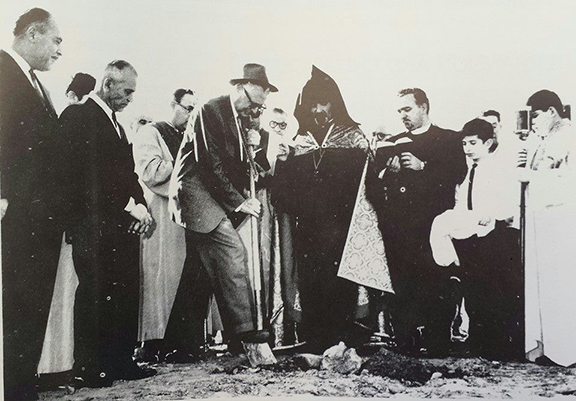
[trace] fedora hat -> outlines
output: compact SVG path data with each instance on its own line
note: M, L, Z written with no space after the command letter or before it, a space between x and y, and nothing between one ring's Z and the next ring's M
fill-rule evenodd
M275 86L271 84L268 80L265 67L259 64L250 63L243 66L243 76L244 77L230 80L230 84L235 85L239 83L245 83L249 82L260 85L265 88L269 88L271 92L277 92L278 90Z

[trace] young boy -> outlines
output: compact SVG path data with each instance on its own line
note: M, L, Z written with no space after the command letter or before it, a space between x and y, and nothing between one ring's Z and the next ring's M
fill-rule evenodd
M519 187L512 170L512 165L507 166L499 160L495 151L494 131L491 124L481 119L474 119L466 124L461 132L463 150L467 157L468 171L463 182L456 187L455 207L437 217L432 226L430 241L435 261L439 266L451 266L461 281L467 311L470 316L470 345L473 353L492 359L507 359L519 357L522 352L522 275L520 270L519 231L510 225L518 211Z

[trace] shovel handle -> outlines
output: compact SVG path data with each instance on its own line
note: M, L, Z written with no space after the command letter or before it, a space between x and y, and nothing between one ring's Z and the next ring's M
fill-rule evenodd
M261 280L260 252L259 241L258 218L251 215L250 218L251 236L252 270L254 280L253 285L255 294L256 320L257 330L263 330L264 323L263 318L261 291L262 291ZM255 176L255 169L253 163L250 163L250 197L256 199ZM254 150L250 149L250 153Z

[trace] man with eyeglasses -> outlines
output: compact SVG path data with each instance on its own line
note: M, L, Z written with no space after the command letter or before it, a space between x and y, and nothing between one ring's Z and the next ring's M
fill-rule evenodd
M199 109L186 133L175 164L170 187L170 207L175 221L185 227L187 243L198 251L203 267L209 276L210 286L198 287L198 299L205 297L201 304L206 306L211 290L215 294L225 331L235 342L242 341L250 343L265 342L269 336L268 332L255 330L255 309L249 275L246 250L236 228L248 216L261 216L261 203L249 197L249 160L248 147L260 144L259 134L254 130L248 130L250 120L259 117L265 108L264 104L269 93L278 91L268 80L264 66L257 64L245 64L242 78L231 79L232 90L230 94L210 100Z
M145 360L156 361L160 348L159 340L164 338L173 305L185 263L186 249L184 229L172 221L168 208L168 198L169 182L174 164L186 127L197 101L195 93L191 89L179 88L174 92L171 103L171 115L169 120L155 122L142 126L133 137L135 170L139 177L144 195L157 224L153 234L148 238L143 238L141 242L141 268L142 292L140 308L139 341L145 341ZM192 324L188 321L185 327L174 332L173 342L186 343L185 330L192 329ZM169 346L169 348L182 348L183 344ZM180 291L184 297L188 296L188 291ZM180 311L180 315L191 307Z

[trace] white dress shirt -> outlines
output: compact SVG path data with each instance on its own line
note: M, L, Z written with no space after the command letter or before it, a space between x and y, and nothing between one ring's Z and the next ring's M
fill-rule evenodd
M87 96L90 98L103 110L108 117L112 125L116 131L120 139L122 139L122 136L120 132L120 127L114 121L112 116L113 110L93 91ZM124 210L134 216L138 216L137 219L142 220L138 217L145 215L147 212L147 208L142 204L136 204L134 199L135 198L131 197L126 206Z

